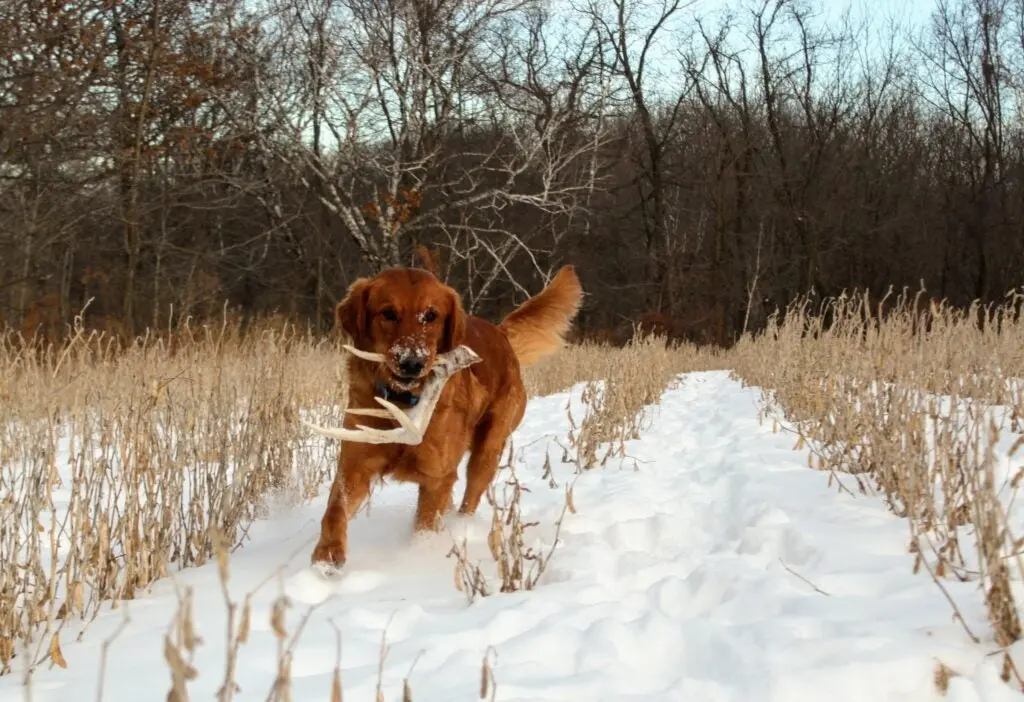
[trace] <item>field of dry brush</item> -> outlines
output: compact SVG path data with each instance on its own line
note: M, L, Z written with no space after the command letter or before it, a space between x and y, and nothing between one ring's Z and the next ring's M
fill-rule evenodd
M42 346L12 333L0 337L0 564L0 673L8 673L15 654L41 666L62 665L60 642L71 621L77 637L89 637L88 623L102 610L143 594L148 585L174 571L223 557L245 544L248 527L274 502L312 500L331 480L335 454L310 438L297 420L302 413L321 423L337 423L346 397L338 340L317 338L292 325L270 324L245 330L227 320L223 325L155 333L124 349L100 334L74 333L61 346ZM1016 296L1000 308L955 310L939 305L916 318L914 300L904 300L880 320L868 303L855 295L815 307L797 302L771 320L766 331L723 352L671 345L656 338L638 338L625 348L582 343L528 372L529 391L535 397L587 382L587 414L575 418L570 450L580 470L598 470L644 429L645 411L679 372L729 368L744 382L764 389L764 419L813 450L810 466L838 490L878 494L908 525L908 564L941 588L948 579L975 581L982 588L992 630L1002 647L1022 638L1022 624L1011 584L1024 574L1018 546L1024 530L1010 518L1021 472L1002 482L990 448L1024 429L1024 328ZM1005 677L1021 679L1007 656Z

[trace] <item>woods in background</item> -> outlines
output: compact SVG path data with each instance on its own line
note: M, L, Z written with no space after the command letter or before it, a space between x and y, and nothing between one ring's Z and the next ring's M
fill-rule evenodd
M578 0L570 4L528 0L90 0L60 3L28 0L0 3L0 323L58 337L87 303L85 325L130 335L180 319L220 316L226 304L246 315L280 314L329 330L335 304L355 277L389 265L413 265L426 250L441 277L462 292L468 310L494 318L534 292L564 263L575 263L588 295L578 323L582 334L612 338L637 321L701 343L728 343L798 295L908 287L957 304L997 300L1024 281L1024 0L938 0L926 25L900 27L883 17L821 16L815 3L796 0L743 0L710 6L673 0Z

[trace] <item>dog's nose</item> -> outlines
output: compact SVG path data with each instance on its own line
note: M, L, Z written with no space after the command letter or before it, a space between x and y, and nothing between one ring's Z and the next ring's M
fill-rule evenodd
M399 371L404 375L408 377L418 376L422 371L424 367L424 363L423 360L417 357L408 357L399 361L398 366Z

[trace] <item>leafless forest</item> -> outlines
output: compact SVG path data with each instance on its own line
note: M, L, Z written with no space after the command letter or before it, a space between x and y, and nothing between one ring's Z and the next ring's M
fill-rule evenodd
M86 326L128 335L190 317L279 314L329 330L333 307L355 276L388 265L414 263L425 251L474 312L495 317L540 288L555 267L574 262L588 292L580 332L609 339L637 320L653 320L694 341L726 343L764 323L765 312L805 293L826 296L857 287L879 294L903 285L958 304L999 300L1024 278L1024 0L937 0L930 18L920 25L894 23L882 14L824 18L810 0L737 0L723 8L671 0L143 0L0 0L0 323L59 337L83 309Z

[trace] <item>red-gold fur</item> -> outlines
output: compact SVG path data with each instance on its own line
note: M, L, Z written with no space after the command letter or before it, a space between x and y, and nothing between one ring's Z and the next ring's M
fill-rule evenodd
M422 443L416 446L343 442L338 469L321 524L321 534L312 555L312 561L343 565L347 554L347 522L367 500L372 482L382 477L419 484L415 530L437 529L440 517L451 508L458 464L466 451L470 451L465 491L459 512L473 515L495 474L508 437L521 422L527 399L520 370L558 350L582 299L582 289L572 266L563 267L545 289L512 312L498 325L464 312L459 295L425 270L399 268L386 270L373 278L356 280L336 309L336 321L359 349L388 355L389 363L379 364L354 357L348 358L350 408L374 408L374 382L383 382L400 391L409 387L396 376L395 350L415 346L423 352L426 362L420 381L412 388L415 393L437 355L463 344L474 350L483 360L454 375L446 384ZM345 426L352 428L357 424L386 428L396 426L392 420L346 415ZM427 322L422 313L429 309L437 313Z

